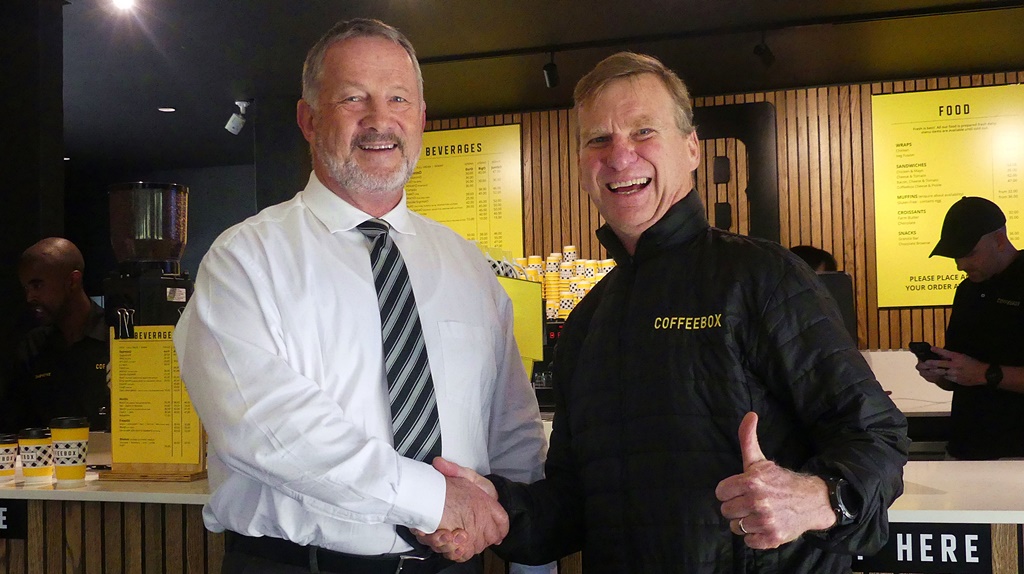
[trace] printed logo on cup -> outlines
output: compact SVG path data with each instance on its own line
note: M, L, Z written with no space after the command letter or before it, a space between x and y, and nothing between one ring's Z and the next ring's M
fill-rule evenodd
M23 468L41 468L51 466L53 462L52 446L48 445L26 445L21 448L21 456Z
M53 446L53 452L55 463L59 466L85 464L87 451L87 441L72 441L62 442L54 441Z

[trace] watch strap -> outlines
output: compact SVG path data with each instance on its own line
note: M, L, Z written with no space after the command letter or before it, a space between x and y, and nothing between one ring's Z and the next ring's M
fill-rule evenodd
M995 363L991 363L985 372L986 386L997 389L1003 378L1003 372L1001 366Z

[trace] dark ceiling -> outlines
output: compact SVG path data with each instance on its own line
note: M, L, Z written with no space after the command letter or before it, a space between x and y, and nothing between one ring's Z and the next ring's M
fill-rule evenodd
M223 129L239 98L255 100L249 112L258 125L260 99L299 98L301 65L308 47L335 21L358 16L377 17L401 29L415 45L423 66L429 119L570 106L574 82L603 56L625 48L655 54L680 73L696 95L964 73L1024 70L1024 2L931 0L478 0L137 0L135 10L125 14L111 6L111 0L72 0L64 9L64 75L65 147L73 167L116 166L150 169L170 169L253 163L253 128L247 125L237 137ZM554 89L546 88L541 70L553 51L562 82ZM753 50L763 37L776 59L766 67ZM177 113L158 113L160 106L173 106Z

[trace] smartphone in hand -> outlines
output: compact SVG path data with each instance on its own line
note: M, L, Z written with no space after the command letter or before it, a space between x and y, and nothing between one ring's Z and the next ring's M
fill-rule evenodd
M941 356L931 350L931 344L927 342L909 342L909 348L921 362L929 360L944 360Z

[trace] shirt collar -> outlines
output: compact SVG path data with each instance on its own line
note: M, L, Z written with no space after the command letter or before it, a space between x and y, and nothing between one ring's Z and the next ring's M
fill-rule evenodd
M318 180L315 172L310 174L309 180L305 188L302 192L302 200L308 207L315 217L323 223L331 233L355 230L357 225L373 217L340 198ZM393 209L379 218L387 222L396 232L415 235L411 214L407 207L406 195L403 189L401 200Z

